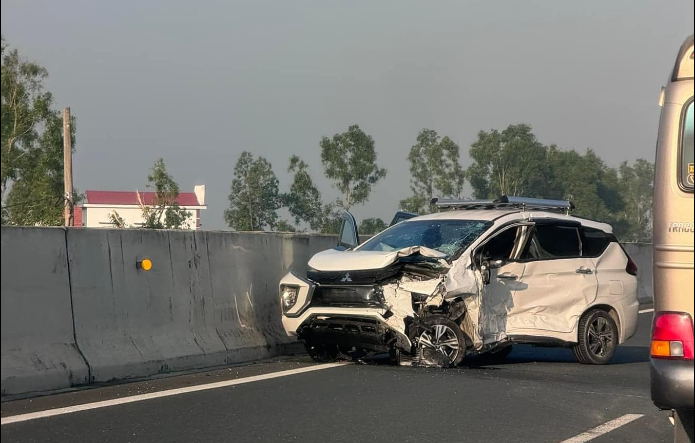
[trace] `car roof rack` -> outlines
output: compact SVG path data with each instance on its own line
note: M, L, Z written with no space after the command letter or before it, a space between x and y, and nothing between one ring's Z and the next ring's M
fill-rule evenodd
M509 196L502 196L497 199L477 200L443 199L433 198L431 203L435 205L441 210L481 210L504 209L520 209L523 211L530 210L554 212L562 212L569 214L571 210L575 209L575 205L569 201Z

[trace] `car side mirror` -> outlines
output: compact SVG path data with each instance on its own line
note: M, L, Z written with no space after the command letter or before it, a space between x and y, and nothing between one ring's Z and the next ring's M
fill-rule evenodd
M489 262L486 261L481 264L480 269L481 275L483 282L484 285L488 285L490 283L491 279L491 271Z
M503 260L491 260L493 261L489 261L488 264L489 269L498 269L505 265Z

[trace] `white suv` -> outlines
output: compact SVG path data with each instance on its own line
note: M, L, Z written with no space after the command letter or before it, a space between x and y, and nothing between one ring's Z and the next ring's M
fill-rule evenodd
M609 225L567 215L574 206L569 202L503 197L493 201L439 201L440 213L421 216L399 213L389 228L360 245L355 220L349 213L345 214L337 248L313 255L306 276L290 272L280 282L283 325L287 333L302 340L310 353L316 360L331 359L346 353L354 358L368 354L388 352L394 360L409 360L416 364L438 366L456 365L467 355L486 353L503 358L515 343L571 347L580 363L607 364L618 346L635 333L638 313L636 266L617 241Z

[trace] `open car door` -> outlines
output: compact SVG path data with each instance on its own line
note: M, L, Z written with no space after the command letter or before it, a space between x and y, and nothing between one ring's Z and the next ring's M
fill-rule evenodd
M395 215L392 220L389 226L389 227L394 225L400 222L417 216L417 214L406 212L400 211L395 214Z
M340 227L337 247L343 247L341 248L350 249L355 247L360 244L357 224L355 218L351 213L346 211L342 216L341 229Z

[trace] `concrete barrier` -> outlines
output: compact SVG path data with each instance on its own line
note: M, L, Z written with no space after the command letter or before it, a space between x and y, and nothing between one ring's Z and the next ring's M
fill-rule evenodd
M298 234L88 229L2 227L2 395L53 390L94 382L101 382L250 361L299 350L298 344L287 337L281 325L281 309L276 288L280 278L291 268L300 276L306 273L308 260L315 253L335 246L335 236ZM627 244L625 248L639 267L639 298L644 303L652 301L651 245ZM153 268L149 271L138 269L135 262L146 257L152 260Z
M71 267L72 285L77 343L91 367L93 380L99 382L145 376L172 371L219 365L225 363L226 348L209 323L213 318L206 245L204 233L136 230L85 230L68 230L67 236ZM145 256L154 262L151 271L137 270L136 261Z
M65 233L62 228L3 228L1 230L1 276L0 290L1 298L1 337L2 395L16 394L65 388L89 383L89 372L86 362L80 354L74 340L68 263L66 252Z
M316 237L280 234L133 230L68 230L67 241L71 265L72 287L77 343L91 366L93 382L101 382L261 359L298 349L282 330L276 284L290 266L305 265L314 248L328 249L327 240L334 244L333 237ZM137 260L145 257L152 259L153 269L145 272L136 268Z

